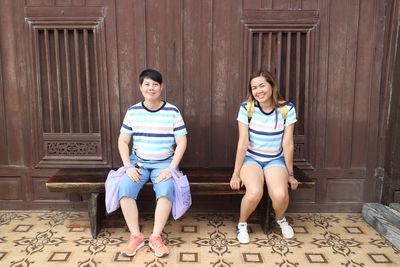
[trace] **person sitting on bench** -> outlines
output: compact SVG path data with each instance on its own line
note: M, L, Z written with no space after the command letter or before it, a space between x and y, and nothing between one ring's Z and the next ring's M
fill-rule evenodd
M177 107L161 99L161 93L163 89L162 76L157 70L147 69L142 72L139 77L139 88L145 100L128 108L121 127L118 142L119 152L124 165L129 167L119 186L119 193L121 208L131 236L126 246L121 253L126 256L133 256L144 244L144 237L139 228L139 214L136 201L139 192L145 183L150 179L153 185L157 201L154 218L154 224L151 236L149 238L149 246L157 257L162 257L168 255L170 250L165 244L161 236L164 227L170 215L173 199L173 183L169 168L177 169L186 149L187 141L186 137L187 131L181 114ZM133 140L132 153L129 156L129 142Z
M293 238L294 234L292 227L288 223L284 215L289 204L288 181L292 190L297 188L298 182L293 175L293 161L294 143L293 138L294 124L297 120L294 104L285 100L280 96L276 81L268 71L260 71L251 75L248 84L248 100L242 103L237 117L239 130L239 135L234 170L230 182L231 188L238 191L241 186L245 186L246 192L241 201L237 238L240 243L249 243L250 239L247 228L247 220L262 198L265 179L277 222L281 229L284 238Z

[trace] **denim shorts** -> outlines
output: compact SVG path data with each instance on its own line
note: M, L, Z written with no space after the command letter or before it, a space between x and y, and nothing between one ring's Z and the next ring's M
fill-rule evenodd
M283 156L273 160L265 162L258 161L254 159L249 156L246 156L244 160L243 166L245 164L252 164L258 166L262 169L265 170L272 167L281 167L285 169L287 168L285 162L284 158Z
M159 183L156 183L156 179L159 173L163 170L169 167L172 160L173 159L169 159L160 161L149 161L139 160L134 154L130 158L132 166L138 162L142 163L142 167L140 168L141 176L140 182L134 182L128 175L124 175L119 185L119 199L125 196L136 200L138 195L140 191L143 187L145 183L151 180L156 197L157 201L161 197L166 197L172 202L174 201L174 197L173 193L174 189L172 178L163 181Z

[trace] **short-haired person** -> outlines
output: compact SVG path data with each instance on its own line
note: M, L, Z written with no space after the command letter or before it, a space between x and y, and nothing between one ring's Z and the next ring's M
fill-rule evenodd
M263 195L264 182L266 182L277 222L281 229L283 237L291 238L295 235L292 228L288 223L284 215L289 204L288 181L293 189L297 189L298 182L293 175L293 163L294 143L293 138L294 124L297 120L294 104L283 100L279 94L276 81L269 71L260 71L250 76L248 84L248 101L241 103L237 119L238 120L239 136L234 170L230 183L232 190L239 190L244 184L246 192L241 201L237 238L240 243L249 243L250 239L247 228L247 221L251 213L255 210ZM246 110L250 108L254 108L250 116ZM285 116L282 110L285 106Z
M145 183L150 179L153 185L157 201L155 210L153 230L149 238L149 246L158 258L168 255L170 250L165 244L161 235L170 214L173 200L173 184L169 168L177 169L186 149L187 141L186 137L187 131L181 114L177 107L161 99L161 93L163 89L161 72L151 69L146 69L139 75L139 87L144 100L128 108L121 127L118 142L118 148L124 166L129 166L119 186L119 193L121 208L131 235L127 245L122 249L122 254L126 256L133 256L144 244L144 237L139 228L139 214L136 201L139 192ZM132 154L129 153L129 145L132 140Z

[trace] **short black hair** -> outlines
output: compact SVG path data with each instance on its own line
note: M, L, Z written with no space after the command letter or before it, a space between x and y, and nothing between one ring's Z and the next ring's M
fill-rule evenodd
M145 78L147 78L159 83L160 84L162 84L162 76L160 72L156 70L152 69L144 69L139 76L139 84L142 84Z

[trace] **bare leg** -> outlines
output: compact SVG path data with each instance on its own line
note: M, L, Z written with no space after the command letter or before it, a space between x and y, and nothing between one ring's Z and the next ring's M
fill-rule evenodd
M239 222L246 222L249 217L256 208L262 197L263 193L264 180L263 175L264 175L260 167L252 164L244 164L240 172L240 176L242 181L246 188L246 192L241 201L240 214Z
M281 167L271 167L264 171L269 195L271 199L273 208L275 212L276 220L279 220L283 218L288 206L289 202L288 185L288 181L287 170Z
M153 236L160 235L161 235L165 225L170 215L171 210L172 206L172 202L166 197L160 197L157 202L155 213L154 225L152 234Z
M121 207L124 217L125 220L130 231L131 235L136 236L140 234L139 222L137 204L136 205L136 200L128 197L122 197L120 201Z

